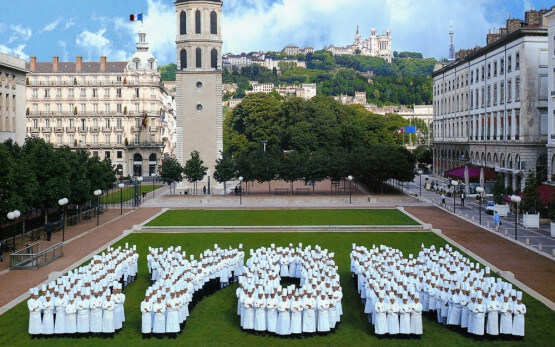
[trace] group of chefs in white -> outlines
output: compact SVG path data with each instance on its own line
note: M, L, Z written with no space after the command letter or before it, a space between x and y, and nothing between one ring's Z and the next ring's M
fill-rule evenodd
M351 270L370 321L374 326L375 334L422 334L422 313L433 314L439 323L459 327L468 333L479 336L488 335L501 335L524 336L524 316L527 308L522 302L522 292L514 290L511 284L492 276L488 267L480 269L480 263L475 263L447 245L437 251L433 245L428 249L422 244L418 257L414 258L412 254L405 260L401 251L382 245L377 248L374 244L371 249L353 244L353 250L351 254Z
M42 287L39 296L39 288L30 288L30 298L27 302L29 313L29 326L28 331L32 338L39 337L66 336L113 336L115 332L120 330L125 320L124 306L125 296L122 291L125 286L136 279L138 258L135 245L130 249L126 243L124 250L120 246L116 249L110 247L100 255L94 256L90 263L73 270Z
M196 261L193 254L188 261L185 251L181 251L181 246L171 247L165 250L161 248L149 248L147 263L153 284L147 288L144 300L141 304L142 324L141 330L144 338L149 338L154 334L158 339L166 335L174 338L182 331L186 324L186 320L194 306L204 297L209 296L219 289L227 286L236 280L238 276L242 274L244 265L244 253L240 244L238 249L222 249L216 243L213 249L206 249Z
M342 294L338 272L338 268L335 264L334 254L318 246L313 247L309 246L303 248L301 243L296 248L291 244L287 247L277 247L273 244L268 248L262 247L255 251L251 249L243 275L239 276L239 285L236 291L237 299L237 313L240 317L240 324L243 330L263 335L267 333L278 336L292 336L311 335L316 333L325 334L336 329L343 313L341 304ZM282 278L299 279L299 288L292 284L284 288L280 285Z

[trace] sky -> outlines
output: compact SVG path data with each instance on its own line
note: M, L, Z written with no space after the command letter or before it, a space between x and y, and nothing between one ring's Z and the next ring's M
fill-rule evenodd
M357 25L363 38L368 37L372 27L380 34L391 29L393 51L420 51L426 57L442 58L448 56L449 44L449 26L453 26L456 50L485 44L485 37L488 31L503 27L508 17L524 19L524 11L531 9L539 10L553 6L553 0L293 0L223 0L222 32L224 53L236 53L258 51L280 51L285 45L309 46L320 49L329 44L340 46L352 44ZM175 37L177 25L173 0L0 0L0 52L28 60L30 56L36 56L38 61L51 61L53 56L58 56L61 61L74 61L77 55L88 61L98 61L100 56L107 56L110 61L128 60L135 51L138 31L142 23L129 21L129 15L142 13L151 51L162 65L176 61Z

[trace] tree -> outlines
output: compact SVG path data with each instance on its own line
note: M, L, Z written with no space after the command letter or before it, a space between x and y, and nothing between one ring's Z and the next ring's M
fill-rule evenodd
M191 157L185 164L183 171L187 179L187 181L194 184L195 195L197 191L197 182L203 179L207 172L208 168L205 166L203 166L203 162L200 158L199 152L195 150L195 151L191 152Z
M431 165L433 162L433 153L432 149L426 146L418 146L414 151L413 153L415 157L419 164L424 165L422 166Z
M498 175L492 189L493 199L495 204L502 204L503 202L504 195L506 194L506 190L504 184L504 178L502 175Z
M234 161L231 155L227 153L223 153L221 157L216 160L215 170L214 175L215 180L219 183L223 183L224 187L224 194L227 194L227 190L226 183L230 180L235 177L236 173L236 169Z
M181 182L183 179L182 172L183 174L183 168L175 158L168 158L164 160L164 161L161 167L161 171L160 180L165 183L167 183L170 187L171 192L171 187L174 182ZM175 193L175 187L174 189L174 195Z
M539 183L535 174L530 171L526 180L525 187L522 196L521 208L523 212L530 213L537 213L541 208L541 203L540 194L537 188Z

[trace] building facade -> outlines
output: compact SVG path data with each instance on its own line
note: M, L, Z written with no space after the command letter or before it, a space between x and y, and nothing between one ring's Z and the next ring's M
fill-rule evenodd
M221 21L221 14L222 2L218 0L175 0L177 32L176 42L178 59L176 77L176 134L177 138L176 155L178 161L183 165L190 159L190 153L195 150L199 152L200 157L208 168L207 175L200 184L206 184L210 190L209 182L214 185L213 177L215 162L221 155L223 148L222 81L222 69L221 58L222 54Z
M552 7L550 11L544 15L548 22L547 24L548 28L548 78L549 84L548 107L548 124L547 128L548 136L547 141L548 175L548 180L555 183L555 7Z
M466 164L492 169L504 175L505 186L517 190L523 189L526 176L531 172L536 173L545 181L547 161L546 155L548 74L547 29L542 25L542 16L530 16L537 11L530 11L526 13L527 21L514 26L514 19L507 20L507 27L502 30L503 34L492 38L489 34L485 47L459 55L459 59L451 64L437 69L433 72L434 92L434 174L440 175L449 170Z
M383 58L390 63L392 62L393 58L391 43L391 30L387 29L383 35L377 35L376 29L372 27L369 38L362 39L357 25L357 27L353 44L345 47L336 47L332 45L325 47L324 49L329 51L336 55L359 55L377 57Z
M110 159L116 168L116 174L124 176L148 176L157 172L162 159L164 145L162 141L163 128L168 123L162 120L162 114L169 115L163 89L160 84L160 74L157 69L157 61L149 51L145 32L140 30L136 53L127 61L107 61L106 57L100 57L100 62L88 62L79 57L73 62L59 61L58 57L53 57L52 62L37 62L35 57L31 57L27 67L29 71L26 82L27 86L26 91L27 136L34 136L42 138L56 147L65 146L88 149L91 155Z
M21 59L0 53L0 143L10 139L22 145L26 137L25 124L25 102L26 98L25 89L25 78L27 70L25 68L25 61Z

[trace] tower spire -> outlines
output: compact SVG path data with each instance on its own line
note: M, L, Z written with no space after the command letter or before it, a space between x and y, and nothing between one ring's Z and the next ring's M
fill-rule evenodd
M455 52L454 33L452 23L450 23L450 29L449 34L450 38L449 53L449 61L454 61L455 59Z

